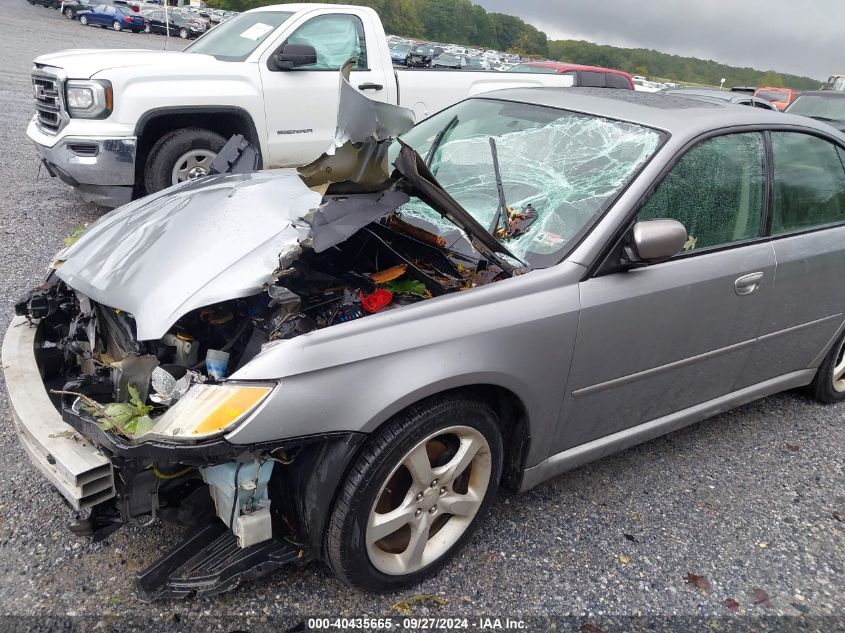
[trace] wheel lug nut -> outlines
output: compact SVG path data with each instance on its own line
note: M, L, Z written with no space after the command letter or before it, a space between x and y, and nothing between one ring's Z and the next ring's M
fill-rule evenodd
M434 514L437 512L437 506L435 505L429 509L429 513L433 515Z
M438 481L439 480L435 479L430 483L430 487L433 488L437 487L438 483Z
M421 509L417 509L414 516L418 519L419 518L422 516L423 512Z
M439 492L440 496L442 496L446 494L447 490L448 489L444 486L442 487L441 487Z
M416 496L416 500L418 501L422 500L424 496L422 492L419 492Z

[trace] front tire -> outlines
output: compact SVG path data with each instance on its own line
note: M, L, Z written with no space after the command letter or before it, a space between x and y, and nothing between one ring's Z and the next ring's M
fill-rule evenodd
M65 17L69 20L71 20L74 18L74 14L73 9L69 7L69 8L65 9L64 12Z
M151 28L149 24L145 24L144 29L144 33L148 33L147 34L151 33Z
M502 441L496 413L484 402L468 395L452 394L432 397L407 409L396 416L370 438L342 485L328 522L324 549L328 563L336 575L346 582L366 590L383 591L394 590L417 583L435 574L465 543L478 526L496 495L503 462Z
M219 134L203 128L182 128L169 133L157 141L150 151L145 165L144 184L148 193L154 193L183 181L207 175L210 164L226 143L226 139Z
M79 21L81 25L86 26L89 24L87 16L83 15L84 16L80 16Z
M182 28L179 32L179 37L182 39L187 39L188 37L188 32L186 29Z
M817 400L826 404L831 404L845 401L845 333L832 347L819 368L813 381L809 387L811 395Z

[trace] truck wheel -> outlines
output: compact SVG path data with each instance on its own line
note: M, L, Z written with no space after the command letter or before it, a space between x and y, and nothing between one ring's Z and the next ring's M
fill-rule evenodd
M203 128L183 128L168 133L156 142L147 157L144 176L144 183L148 193L153 193L184 181L206 176L213 160L226 143L226 139L219 134Z
M462 394L436 396L412 406L396 416L369 439L341 486L326 529L324 548L328 564L342 580L366 590L387 591L414 584L436 573L470 537L495 497L502 469L503 451L496 413L484 402Z

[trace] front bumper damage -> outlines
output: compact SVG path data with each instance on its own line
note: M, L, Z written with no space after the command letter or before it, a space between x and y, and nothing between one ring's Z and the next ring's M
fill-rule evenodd
M50 175L79 190L84 200L108 207L117 207L131 201L134 188L137 137L110 138L89 136L67 136L50 145L39 142L44 137L33 120L27 134L34 144L44 167Z
M115 496L114 476L111 461L95 445L78 434L74 428L65 423L47 394L34 354L37 330L23 317L16 317L12 322L3 341L2 362L13 419L20 441L32 462L56 488L74 509L81 510L101 503Z
M2 361L16 432L30 460L74 508L85 517L71 529L100 541L124 524L148 525L158 518L172 520L187 527L187 537L137 577L139 590L147 599L180 598L195 594L212 595L227 591L248 580L271 572L286 564L306 562L320 555L320 540L335 488L365 436L355 433L336 433L293 438L266 444L238 445L219 438L195 444L180 445L161 441L136 442L102 430L93 418L73 406L73 398L51 399L36 353L41 344L39 328L24 317L14 318L3 340ZM237 462L247 465L273 454L283 457L272 462L276 470L268 495L271 500L272 537L247 546L221 518L210 488L196 473Z

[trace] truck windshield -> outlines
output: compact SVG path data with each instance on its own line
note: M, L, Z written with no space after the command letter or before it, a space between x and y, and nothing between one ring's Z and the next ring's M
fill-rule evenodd
M287 11L260 11L245 13L224 22L208 32L186 48L185 52L210 55L222 61L243 61L278 27L295 13Z
M509 210L509 220L519 222L518 215L531 207L538 217L524 232L503 240L503 244L514 254L536 268L556 264L568 244L598 216L655 152L663 139L660 132L640 125L543 106L474 97L426 119L400 138L424 157L429 157L431 170L443 188L484 227L490 226L499 206L496 177L489 139L495 138L502 186ZM416 199L400 208L400 214L420 220L444 236L454 230L454 226L429 206ZM395 142L388 159L392 162L399 151Z

